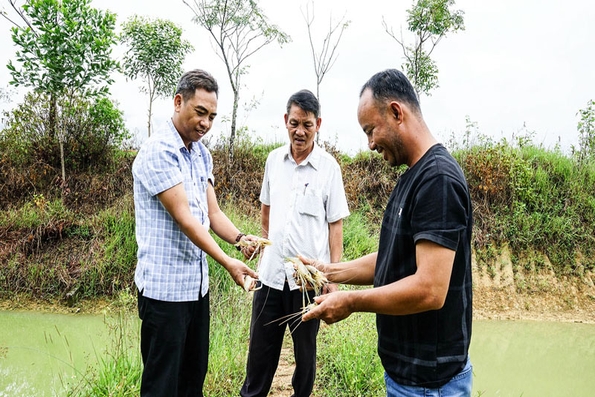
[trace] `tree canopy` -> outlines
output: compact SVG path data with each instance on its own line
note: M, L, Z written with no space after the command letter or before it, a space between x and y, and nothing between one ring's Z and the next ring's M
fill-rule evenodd
M245 61L263 47L275 41L282 45L290 40L290 37L275 25L271 24L255 0L195 0L191 1L182 0L194 13L194 21L209 32L216 45L217 55L223 60L234 96L234 100L232 114L229 152L232 156L236 129L237 110L239 101L240 93L241 76L247 72L248 66Z
M123 67L125 75L132 80L140 77L146 85L140 87L140 91L149 95L148 126L148 135L151 135L152 104L157 97L169 97L173 95L177 82L183 73L182 65L185 57L193 48L190 42L182 39L182 29L170 21L161 19L149 19L137 16L133 16L122 25L121 43L129 47L123 59Z
M12 77L11 85L32 87L38 91L59 95L76 92L106 93L113 80L110 75L119 64L111 58L112 47L117 41L115 30L116 17L113 13L92 8L89 0L29 0L23 5L24 17L29 19L26 27L13 26L12 31L12 39L17 47L16 56L16 65L11 59L7 65Z
M439 86L438 81L438 68L436 62L430 57L433 51L442 38L450 32L454 33L465 29L464 24L463 11L449 9L455 4L455 0L417 0L411 9L407 10L407 19L408 29L415 37L413 44L407 45L402 36L398 38L383 18L383 23L385 30L402 48L406 60L402 66L412 83L418 95L422 93L430 95L431 91Z
M62 170L62 182L66 181L64 154L65 128L57 129L57 120L61 109L68 113L75 97L81 95L104 95L108 93L109 86L113 81L110 74L118 68L118 63L111 58L112 47L118 41L115 31L116 15L108 11L101 11L90 6L91 0L27 0L21 9L17 9L14 2L10 2L27 26L15 25L12 29L12 39L16 46L16 65L10 59L7 66L11 73L13 85L31 87L40 94L47 94L49 99L49 111L48 124L49 136L53 138L57 132L60 147ZM61 102L61 97L68 100Z

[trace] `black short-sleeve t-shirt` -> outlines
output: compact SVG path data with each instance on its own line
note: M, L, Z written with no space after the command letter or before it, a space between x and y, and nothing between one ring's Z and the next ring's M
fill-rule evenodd
M382 224L374 283L375 287L386 285L415 273L417 268L415 246L418 241L426 239L456 252L449 288L445 303L442 309L404 316L377 315L377 327L379 338L378 351L387 374L398 383L433 388L442 386L461 370L466 363L471 335L472 305L471 256L472 208L468 188L463 173L457 162L442 145L436 144L415 164L400 177L387 205Z

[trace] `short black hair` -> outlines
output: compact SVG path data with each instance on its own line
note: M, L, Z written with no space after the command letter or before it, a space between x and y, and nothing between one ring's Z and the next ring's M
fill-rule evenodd
M214 92L218 97L218 84L216 80L212 75L205 71L200 69L195 69L187 72L181 77L178 83L175 95L181 94L185 102L194 96L197 89L203 89L209 92Z
M306 112L311 113L317 118L319 117L320 113L320 104L318 100L314 94L310 90L304 89L292 94L287 103L287 114L289 114L292 106L294 104Z
M405 75L400 71L396 69L387 69L374 75L365 83L360 92L360 98L366 89L370 89L375 100L382 102L392 100L398 100L406 103L416 112L421 114L421 111L418 98L414 88Z

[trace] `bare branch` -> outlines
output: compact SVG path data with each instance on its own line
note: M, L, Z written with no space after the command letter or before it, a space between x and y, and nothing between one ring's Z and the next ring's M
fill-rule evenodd
M401 39L399 40L395 34L392 28L393 27L389 27L383 15L382 17L382 24L384 28L386 33L396 41L402 48L404 53L406 54L407 52L402 35L402 27L401 30Z
M317 96L319 99L319 87L324 77L334 65L338 57L337 49L343 34L351 21L345 19L345 14L335 25L331 15L329 18L329 28L323 40L321 50L317 53L314 43L312 29L315 18L313 1L312 4L312 12L310 15L310 8L307 4L305 12L302 9L302 14L307 27L309 40L317 83Z
M38 37L38 34L32 24L27 17L25 12L22 7L17 6L17 0L7 0L13 9L25 24L29 27L36 37ZM23 27L14 21L9 17L7 12L3 10L0 13L3 17L19 29L23 29Z

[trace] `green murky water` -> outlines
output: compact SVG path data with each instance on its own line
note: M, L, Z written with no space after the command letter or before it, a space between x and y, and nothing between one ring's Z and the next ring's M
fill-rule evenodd
M532 396L539 397L584 397L595 396L595 324L545 322L533 321L474 321L474 327L470 354L474 369L474 395L506 397Z
M64 396L67 385L74 385L81 381L88 365L94 365L105 353L105 348L109 340L109 334L102 315L71 315L31 312L0 311L0 397L25 397Z
M570 396L595 396L595 324L516 321L475 321L471 349L471 357L474 367L474 396L523 397ZM105 353L105 349L110 339L110 332L103 316L93 315L71 315L24 312L0 311L0 397L63 396L67 386L80 382L87 367L96 363Z

